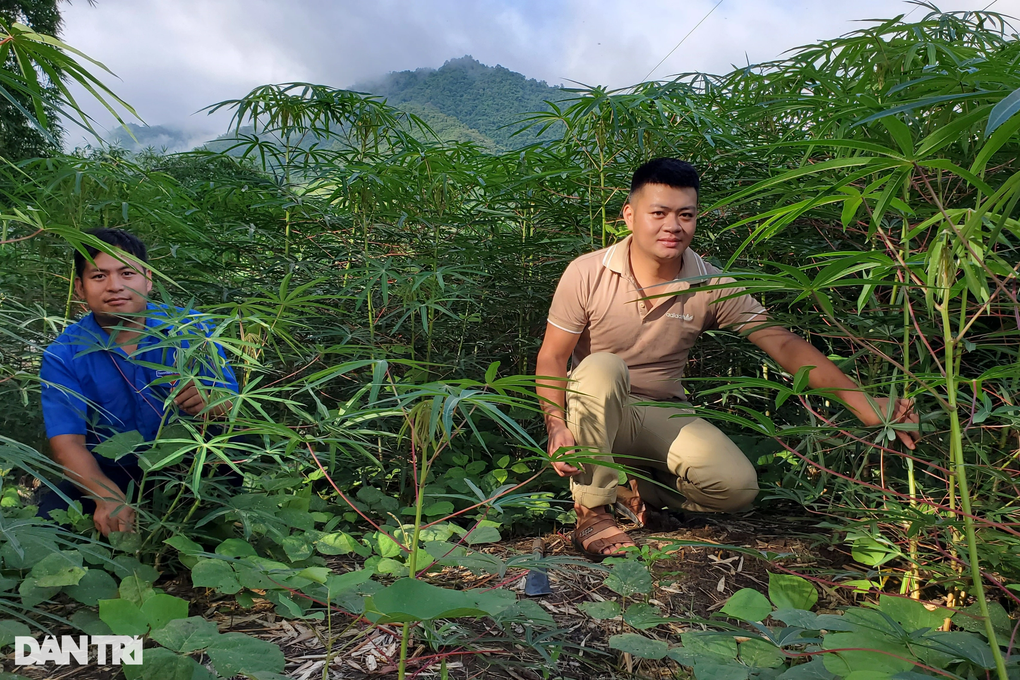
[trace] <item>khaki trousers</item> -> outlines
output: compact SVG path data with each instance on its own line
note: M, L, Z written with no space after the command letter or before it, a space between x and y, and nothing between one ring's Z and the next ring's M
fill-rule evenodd
M701 512L733 512L748 509L758 492L756 473L751 463L728 437L706 420L688 415L684 406L666 402L653 406L637 406L638 399L630 394L629 370L623 360L611 353L596 353L588 356L571 372L566 398L568 426L578 446L591 447L595 452L581 453L635 469L641 495L649 508L660 509L664 507ZM594 464L584 464L582 473L570 479L574 502L592 508L615 503L618 480L618 469ZM647 482L642 476L656 480Z

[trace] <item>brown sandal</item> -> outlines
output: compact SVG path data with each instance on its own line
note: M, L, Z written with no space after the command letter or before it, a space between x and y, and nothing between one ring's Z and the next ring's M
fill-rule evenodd
M621 530L612 516L606 514L584 519L579 519L572 536L574 547L586 557L595 562L600 562L608 557L622 555L619 548L614 552L606 554L601 551L614 545L629 547L625 542L631 545L635 545L628 535ZM586 540L590 541L587 546L583 545ZM621 535L626 541L618 540Z
M637 480L631 479L628 487L623 487L618 490L617 500L614 506L615 511L619 513L634 523L639 527L644 527L647 522L648 514L644 503L638 491Z

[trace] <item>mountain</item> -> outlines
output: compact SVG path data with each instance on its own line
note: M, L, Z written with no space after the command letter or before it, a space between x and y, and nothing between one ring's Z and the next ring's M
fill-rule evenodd
M487 66L468 56L447 61L440 69L422 68L411 71L392 72L374 81L356 84L351 89L385 97L389 104L417 116L430 126L442 140L473 142L491 151L498 151L519 148L538 141L562 136L561 126L553 126L540 138L532 130L513 136L521 127L520 120L523 114L547 109L546 100L559 101L567 96L561 88L525 76L501 66ZM191 150L209 140L209 135L200 135L172 125L140 126L128 123L135 140L122 128L117 129L106 139L109 143L135 153L148 149L169 153ZM204 145L211 150L224 150L234 143L235 135L229 132Z
M525 76L501 66L487 66L468 56L450 60L438 69L420 68L413 71L392 72L379 80L357 84L352 89L385 97L390 104L416 113L421 108L453 118L490 139L501 149L517 148L537 141L533 131L511 136L521 127L519 123L522 114L547 109L546 100L561 100L566 96L560 88ZM555 130L550 130L543 138L557 136Z

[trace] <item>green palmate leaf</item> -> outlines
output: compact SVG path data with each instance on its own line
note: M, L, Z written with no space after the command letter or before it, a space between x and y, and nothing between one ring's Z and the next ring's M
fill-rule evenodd
M745 588L736 592L729 599L721 610L725 614L744 621L753 622L761 622L772 613L773 609L767 598L756 590Z
M777 609L788 609L811 610L818 600L818 595L814 585L805 579L796 575L776 574L770 572L768 591L769 598Z
M225 594L234 594L241 590L241 584L238 575L229 563L223 560L209 559L200 559L191 571L192 582L193 586L213 588Z
M610 636L609 644L610 648L625 652L641 658L656 660L664 658L669 650L668 644L660 640L655 640L636 634L629 633Z
M639 630L646 630L662 624L668 622L668 619L663 617L659 609L649 604L638 602L629 606L624 614L624 621L629 625Z
M137 605L125 599L99 600L99 616L102 621L107 624L115 635L143 635L149 631L149 620Z
M646 567L636 560L627 560L613 565L610 573L605 580L604 585L622 596L629 596L637 594L648 594L652 588L652 582L651 577Z
M206 650L215 669L221 676L228 678L240 674L250 675L262 672L283 673L285 662L284 656L279 647L271 643L240 633L228 633L219 636Z
M0 648L13 644L15 637L22 636L30 636L31 632L27 625L20 621L6 620L0 620Z
M65 592L76 601L89 606L97 606L99 599L111 599L118 596L118 587L113 577L101 569L90 568L76 585L63 588Z
M1020 89L1016 89L997 103L990 113L985 133L987 136L991 134L999 127L1020 110Z
M220 635L216 624L201 617L175 618L158 629L153 629L150 635L160 645L176 652L187 654L204 649L214 642L216 638Z
M934 607L930 609L920 602L906 597L897 597L884 595L879 598L881 611L903 626L906 631L914 631L927 628L932 629L941 627L947 618L953 617L954 612L940 607Z
M376 593L366 603L367 611L375 613L380 623L430 620L440 618L453 618L465 616L480 616L495 615L517 602L513 593L501 590L483 591L456 591L442 588L414 579L402 579Z
M132 575L123 579L119 588L119 593L120 597L131 602L140 607L147 599L153 596L155 592L151 582L136 575Z
M180 598L165 594L155 594L144 601L140 608L142 613L146 616L151 629L157 629L162 628L170 622L176 619L184 619L188 617L188 602Z
M144 443L144 437L137 431L130 431L116 434L100 443L92 449L93 453L113 460L117 460L122 457L135 451L137 447Z
M577 605L579 609L592 618L598 620L612 619L620 615L621 611L621 607L619 603L615 601L606 600L601 602L582 602Z

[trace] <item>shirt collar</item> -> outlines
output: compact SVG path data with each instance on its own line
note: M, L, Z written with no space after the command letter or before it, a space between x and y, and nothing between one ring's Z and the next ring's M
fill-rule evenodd
M680 273L680 278L667 283L658 285L646 292L651 295L656 295L664 293L673 293L687 290L693 285L704 283L709 278L709 273L703 259L688 247L682 255L683 263ZM602 265L612 271L633 281L634 279L629 256L633 236L629 235L624 239L608 249L602 260Z
M112 336L97 322L94 313L90 312L79 321L80 326L94 336L101 345L113 347ZM162 311L161 307L149 302L144 313L145 328L150 329L158 328L162 322L157 317L158 313ZM145 333L139 338L138 347L157 341L149 333Z

